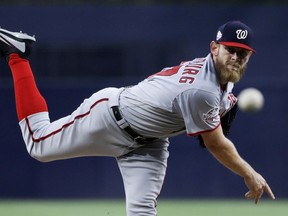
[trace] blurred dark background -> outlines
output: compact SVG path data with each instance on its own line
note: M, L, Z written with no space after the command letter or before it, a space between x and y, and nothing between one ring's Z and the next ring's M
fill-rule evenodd
M247 73L241 82L235 86L235 94L247 87L255 87L262 91L265 97L265 107L255 115L239 112L232 129L231 137L242 156L249 162L267 179L277 198L288 198L288 177L287 168L288 160L287 115L288 105L287 98L288 84L286 59L288 55L288 4L281 1L167 1L118 1L114 0L98 1L38 1L8 1L2 0L0 4L1 26L13 31L21 30L30 34L35 34L37 41L30 59L40 90L47 100L50 111L51 120L70 114L84 99L103 87L114 86L119 87L136 83L167 66L178 65L181 61L206 56L209 51L209 43L215 38L218 27L229 20L240 20L247 24L254 30L255 36L254 46L257 52L250 60ZM122 181L116 162L113 158L98 157L82 158L46 163L41 163L31 158L26 151L16 116L13 87L10 72L5 62L0 60L0 111L1 115L0 126L0 198L6 199L15 198L115 198L124 197ZM247 190L242 179L219 164L206 150L199 147L195 138L183 136L171 139L170 154L166 180L160 197L171 198L241 198Z

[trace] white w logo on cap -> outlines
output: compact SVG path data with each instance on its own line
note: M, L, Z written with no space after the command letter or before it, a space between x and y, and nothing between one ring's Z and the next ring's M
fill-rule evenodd
M244 39L248 36L248 32L249 31L240 29L236 31L237 37L239 39Z

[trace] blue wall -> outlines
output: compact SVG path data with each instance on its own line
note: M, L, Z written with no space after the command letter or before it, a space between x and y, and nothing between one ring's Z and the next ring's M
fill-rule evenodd
M265 95L265 108L260 112L253 115L239 112L231 136L241 155L251 163L268 181L276 196L282 198L288 198L288 174L287 169L288 141L287 134L288 109L287 94L288 90L287 79L288 68L286 61L288 54L288 6L206 6L175 6L139 7L133 6L115 7L88 5L76 6L28 6L22 7L2 6L0 10L2 27L17 31L22 30L36 35L37 43L31 58L31 63L41 91L46 98L50 109L52 120L71 113L84 99L103 87L128 85L134 83L166 66L176 65L181 61L203 56L209 52L209 42L214 39L218 26L230 19L238 19L248 24L254 29L256 54L251 59L247 73L242 82L236 85L235 92L250 86L259 88ZM5 63L0 61L0 111L1 115L0 126L1 149L0 154L0 198L79 198L83 197L96 198L124 197L121 177L114 158L80 158L43 164L30 158L26 151L18 125L15 110L14 93L10 73ZM194 138L184 135L172 139L167 175L161 197L236 197L240 198L247 191L241 178L224 168L205 150L200 148Z

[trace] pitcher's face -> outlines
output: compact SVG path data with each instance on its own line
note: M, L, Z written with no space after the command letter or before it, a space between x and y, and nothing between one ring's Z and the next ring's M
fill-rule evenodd
M211 53L213 54L213 58L219 81L222 84L226 84L224 83L231 82L235 83L239 81L240 81L246 70L248 61L249 61L251 54L252 56L252 51L247 50L243 48L234 47L226 46L219 44L215 42L211 42Z

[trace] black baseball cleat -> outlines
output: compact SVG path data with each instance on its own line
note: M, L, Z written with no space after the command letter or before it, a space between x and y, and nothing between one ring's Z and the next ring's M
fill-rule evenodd
M8 61L9 59L9 55L13 53L17 54L22 58L28 59L32 49L32 44L37 41L36 40L34 36L30 36L25 33L19 32L12 32L4 29L0 27L0 52L3 57Z

